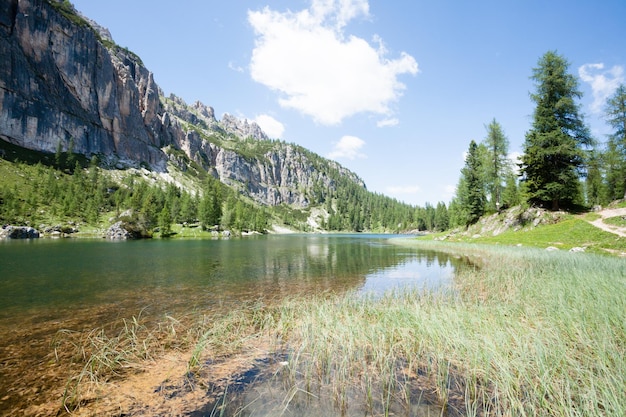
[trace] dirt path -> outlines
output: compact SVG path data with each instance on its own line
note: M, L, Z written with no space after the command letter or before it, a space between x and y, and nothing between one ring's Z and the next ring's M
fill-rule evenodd
M622 227L611 225L604 223L604 219L613 217L622 216L626 216L626 208L621 208L617 209L606 209L597 213L602 217L594 221L589 222L590 224L603 230L620 236L626 237L626 227Z

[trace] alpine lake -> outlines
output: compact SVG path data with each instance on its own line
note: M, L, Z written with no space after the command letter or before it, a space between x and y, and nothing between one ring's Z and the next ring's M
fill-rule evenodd
M47 415L45 404L56 403L61 414L65 413L57 394L67 381L53 344L60 334L89 332L120 320L140 317L144 320L183 316L198 311L217 315L258 302L275 302L287 297L353 293L358 296L377 297L389 291L415 288L428 291L452 286L456 270L467 262L443 253L425 252L391 243L396 235L350 234L325 235L296 234L292 235L270 235L214 240L175 239L171 240L109 241L101 239L43 239L0 242L0 415ZM254 378L260 371L243 376L243 389L239 389L239 403L244 402L254 386L255 392L270 391L279 399L288 394L262 384L272 384L267 378ZM236 415L273 415L273 411L243 404ZM310 415L342 415L341 410L319 409L328 402L320 401ZM208 404L190 415L215 415L215 405ZM307 415L306 407L299 410L298 415ZM221 410L223 416L233 412Z

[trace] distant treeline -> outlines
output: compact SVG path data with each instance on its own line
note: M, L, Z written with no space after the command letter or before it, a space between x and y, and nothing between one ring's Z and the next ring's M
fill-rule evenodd
M49 158L48 164L15 161L9 166L18 174L14 177L7 175L0 185L0 221L4 224L28 224L36 227L42 224L73 221L94 225L108 224L112 220L119 219L132 223L148 235L158 227L163 236L170 233L172 224L197 224L207 230L212 228L265 232L275 219L303 232L311 230L306 222L309 212L285 206L267 207L256 204L208 174L201 180L194 179L199 186L197 192L189 192L171 183L159 182L150 183L138 173L124 175L117 181L109 171L98 167L97 157L89 162L79 155L61 153ZM399 232L411 230L444 230L449 226L446 206L442 202L435 208L429 205L424 208L411 206L386 196L371 192L346 177L338 175L334 180L337 187L333 190L316 188L310 197L314 206L324 208L330 216L319 225L327 231L358 231Z

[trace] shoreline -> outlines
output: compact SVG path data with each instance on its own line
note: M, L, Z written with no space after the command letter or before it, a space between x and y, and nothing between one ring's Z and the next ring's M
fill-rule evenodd
M558 415L574 408L589 416L619 415L626 410L626 359L619 351L626 341L623 325L626 320L626 281L622 260L590 254L551 253L540 249L449 243L402 238L390 239L391 243L466 256L475 264L457 272L455 294L397 291L376 299L327 294L274 300L269 304L250 303L209 320L204 316L180 317L152 326L127 319L120 333L95 338L70 333L54 347L72 358L74 348L88 353L83 362L75 363L67 387L77 383L74 397L66 392L66 405L73 415L113 415L120 412L156 415L182 410L195 412L229 401L241 376L261 367L294 389L317 389L326 403L334 407L371 407L375 415L385 402L364 403L349 392L366 387L378 396L388 380L410 400L450 409L501 414ZM109 351L126 352L118 367L93 375L93 365ZM541 401L543 389L550 392L550 409ZM592 391L596 402L586 401ZM148 351L133 350L147 345ZM584 323L586 333L577 332ZM98 328L88 334L99 335Z

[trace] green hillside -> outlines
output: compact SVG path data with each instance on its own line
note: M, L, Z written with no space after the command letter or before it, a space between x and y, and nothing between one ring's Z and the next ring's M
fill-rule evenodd
M182 170L171 163L166 177L148 169L112 169L105 167L96 156L90 161L81 155L64 153L50 154L27 150L0 140L3 156L0 160L0 222L4 224L27 225L41 229L60 224L77 225L83 235L100 235L113 221L126 220L141 230L142 236L161 236L161 229L176 231L175 235L188 235L181 225L192 226L194 237L217 230L228 230L236 233L252 231L266 233L274 224L296 231L354 231L395 232L415 228L417 208L371 192L342 173L340 166L300 147L296 150L306 156L311 171L324 172L334 185L333 190L316 183L306 191L310 205L304 209L287 205L264 206L254 201L243 193L218 181L200 166L178 151L185 164ZM251 163L262 162L268 150L290 145L278 141L241 139L225 135L215 134L205 139L221 145L225 143Z

